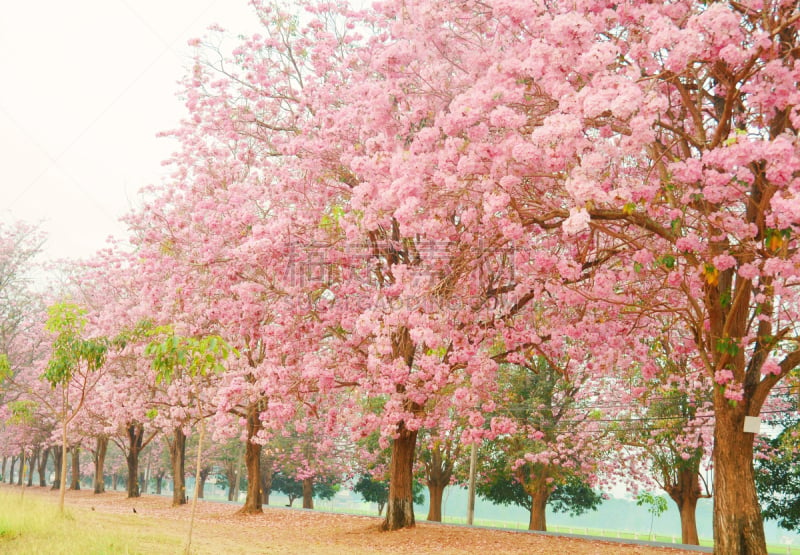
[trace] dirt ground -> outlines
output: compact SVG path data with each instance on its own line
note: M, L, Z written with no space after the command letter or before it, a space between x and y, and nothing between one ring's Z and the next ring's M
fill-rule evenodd
M544 535L517 531L505 531L421 522L414 528L393 532L380 532L380 518L337 514L298 509L265 507L262 515L240 516L233 505L201 500L198 504L192 546L196 553L233 554L281 553L304 554L478 554L487 555L512 554L553 554L576 555L601 554L654 554L677 555L697 552L676 548L665 548ZM171 498L150 495L128 500L123 492L108 492L97 496L90 491L67 491L67 508L78 508L113 514L135 515L145 524L171 536L182 536L187 529L192 504L175 508L171 507ZM58 493L47 488L27 488L26 495L34 495L56 501ZM152 545L150 549L143 545L144 552L170 552Z

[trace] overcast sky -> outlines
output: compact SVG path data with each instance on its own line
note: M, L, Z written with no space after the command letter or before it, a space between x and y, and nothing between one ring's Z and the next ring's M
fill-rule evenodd
M211 24L217 23L235 35L254 31L258 23L246 0L35 0L4 3L0 26L0 148L0 217L3 221L24 220L39 223L49 237L45 249L46 258L85 258L105 246L108 235L123 237L127 234L117 219L135 205L139 188L160 181L166 170L160 164L176 146L167 139L156 139L156 133L174 128L185 111L177 97L178 83L191 63L192 50L187 44L188 39L201 36Z

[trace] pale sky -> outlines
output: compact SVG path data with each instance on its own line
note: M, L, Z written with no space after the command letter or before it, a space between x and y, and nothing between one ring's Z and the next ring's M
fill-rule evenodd
M0 21L0 102L0 220L39 222L48 236L45 258L86 258L105 246L107 236L125 237L127 231L117 219L136 205L139 188L160 181L167 171L160 164L176 147L169 139L156 139L156 133L174 128L185 112L177 96L180 80L191 63L192 48L186 44L190 38L202 36L210 25L217 23L234 35L256 31L258 20L245 0L32 0L28 2L3 0Z

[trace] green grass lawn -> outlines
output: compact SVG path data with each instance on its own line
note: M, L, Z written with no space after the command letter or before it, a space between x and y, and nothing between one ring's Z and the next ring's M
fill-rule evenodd
M55 504L41 501L30 496L24 497L18 493L0 492L0 552L6 554L74 554L78 553L93 554L112 554L129 553L133 554L174 553L181 551L182 535L165 533L157 520L150 520L131 515L110 514L70 508L61 516Z

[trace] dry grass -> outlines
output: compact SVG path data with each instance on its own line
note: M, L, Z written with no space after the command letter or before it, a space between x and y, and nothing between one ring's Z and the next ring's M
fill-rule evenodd
M669 554L674 555L694 553L686 550L557 537L520 532L471 528L420 522L415 528L393 532L380 532L380 518L281 508L266 508L263 515L239 516L232 505L200 501L191 551L198 554L355 554L475 554L495 555L504 554ZM163 554L180 552L188 525L190 506L170 507L171 498L148 495L135 499L126 499L123 492L112 492L96 495L89 491L67 491L67 502L70 518L51 528L43 537L35 526L16 535L13 531L0 535L0 553L130 553ZM56 493L46 488L28 488L25 494L28 507L44 507L54 515ZM19 488L3 485L0 489L0 520L10 497L19 497ZM96 546L75 542L92 537L100 540ZM23 506L14 513L23 514L27 508ZM43 510L30 508L31 513Z

